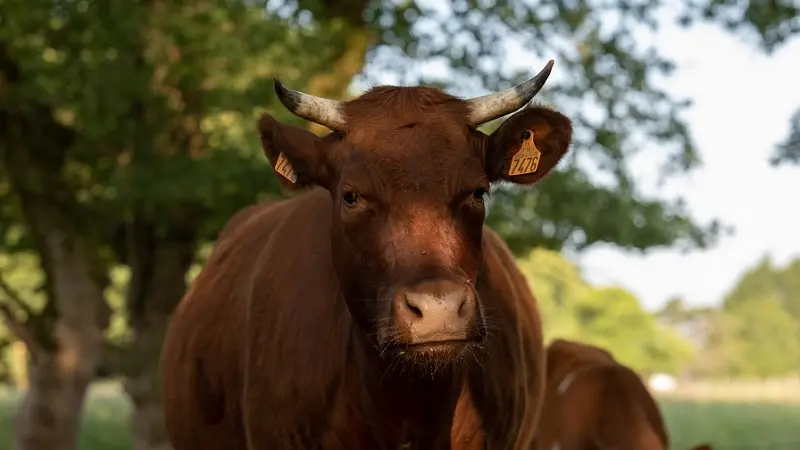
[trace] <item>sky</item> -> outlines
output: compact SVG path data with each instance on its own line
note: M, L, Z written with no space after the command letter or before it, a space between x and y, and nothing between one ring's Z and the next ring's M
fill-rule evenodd
M708 251L698 251L683 255L676 251L661 250L642 255L622 252L609 246L592 248L577 257L588 280L594 283L622 285L638 295L647 309L659 308L670 296L680 296L690 305L708 305L720 302L742 273L768 254L776 264L785 264L800 254L800 166L770 167L768 160L776 144L788 137L790 116L800 107L800 39L795 39L771 56L766 56L751 44L714 26L703 25L685 29L665 25L654 40L661 52L675 61L679 67L666 85L678 96L691 98L694 103L686 116L703 162L702 167L670 183L669 194L680 194L685 198L692 216L704 222L716 217L735 228L735 233ZM633 172L639 174L639 181L645 186L653 167L643 158L635 162Z
M683 197L693 218L704 224L715 218L734 228L734 235L722 238L712 249L681 254L678 250L654 250L643 254L623 251L612 246L598 245L570 258L581 266L584 276L593 284L623 286L637 295L647 310L660 308L670 297L679 296L692 306L718 304L740 276L767 254L780 266L800 255L800 212L789 206L800 194L800 166L771 167L768 162L776 144L788 136L791 115L800 107L800 38L796 38L769 57L742 37L725 31L715 25L695 25L687 29L674 26L669 19L670 11L665 10L658 33L637 36L637 42L655 45L659 52L677 64L677 70L660 84L679 98L691 98L694 105L684 114L702 159L702 166L661 186L654 184L665 153L654 144L635 157L630 166L643 194L665 198ZM508 65L536 73L547 61L524 49L524 43L506 42ZM441 11L448 8L446 0L428 0L427 4ZM423 71L446 76L446 69L433 64ZM400 85L397 74L388 74L380 81ZM557 60L550 81L561 77Z

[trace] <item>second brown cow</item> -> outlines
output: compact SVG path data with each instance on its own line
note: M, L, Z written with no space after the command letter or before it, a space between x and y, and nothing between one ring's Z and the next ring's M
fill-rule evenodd
M572 134L571 122L559 112L529 103L546 81L552 62L534 78L509 90L463 101L434 88L381 86L345 103L292 91L276 81L275 87L282 104L296 115L334 130L323 138L264 114L258 125L264 152L287 189L310 188L291 200L249 207L231 220L218 239L214 252L175 312L164 343L162 366L165 421L175 450L282 449L395 449L446 450L452 447L530 450L536 429L544 384L544 351L537 305L506 244L484 224L485 201L492 183L535 184L551 171L568 150ZM492 135L485 135L477 126L516 111ZM462 420L454 418L457 402Z
M638 375L631 369L617 362L609 352L601 348L583 343L556 338L547 348L547 383L542 418L537 439L539 450L666 450L670 447L667 428L657 404ZM712 450L710 445L704 444L691 450Z

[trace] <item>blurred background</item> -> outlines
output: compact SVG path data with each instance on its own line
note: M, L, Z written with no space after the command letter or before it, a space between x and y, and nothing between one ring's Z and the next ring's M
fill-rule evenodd
M292 88L337 99L348 99L374 84L437 85L459 96L480 95L527 79L553 57L556 67L539 98L571 117L577 126L573 150L558 170L534 189L494 188L487 221L508 241L540 302L547 338L566 337L604 346L648 379L665 412L676 450L707 440L723 450L800 449L800 79L800 5L796 1L524 0L222 0L172 1L0 0L0 450L168 450L160 409L157 369L161 340L171 312L204 261L222 224L237 210L256 201L284 196L259 146L254 120L264 109L284 121L309 126L281 108L272 90L272 75Z

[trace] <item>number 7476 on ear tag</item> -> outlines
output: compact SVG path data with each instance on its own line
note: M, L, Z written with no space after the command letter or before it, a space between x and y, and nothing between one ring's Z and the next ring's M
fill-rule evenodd
M521 175L533 173L538 169L541 153L535 144L533 130L529 130L528 138L524 139L519 150L511 159L508 174L510 176Z

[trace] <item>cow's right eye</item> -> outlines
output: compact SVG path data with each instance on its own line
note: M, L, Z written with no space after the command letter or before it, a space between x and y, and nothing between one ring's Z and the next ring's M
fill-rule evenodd
M486 189L482 188L478 188L474 190L472 194L474 199L476 200L483 201L488 191Z
M359 199L358 194L354 193L356 192L347 191L342 194L342 198L345 204L349 206L353 206L357 203Z

